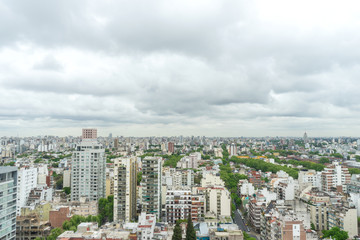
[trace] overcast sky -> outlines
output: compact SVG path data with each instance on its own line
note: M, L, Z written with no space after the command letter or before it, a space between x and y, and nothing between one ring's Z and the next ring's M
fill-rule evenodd
M31 1L1 0L0 8L0 136L64 135L80 135L82 127L97 127L100 135L149 136L197 135L214 136L302 136L306 129L309 136L360 136L360 2L356 0L351 1L311 0L258 0L246 1L240 0L138 1L85 0L65 1L35 0Z

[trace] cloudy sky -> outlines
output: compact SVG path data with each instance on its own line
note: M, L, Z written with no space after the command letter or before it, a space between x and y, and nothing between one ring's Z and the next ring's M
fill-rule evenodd
M130 1L94 0L60 1L38 0L31 1L3 0L0 5L0 135L12 136L51 135L80 135L81 127L98 127L100 135L149 136L197 135L214 136L301 136L306 130L310 136L360 136L360 1L304 0L223 0L176 0Z

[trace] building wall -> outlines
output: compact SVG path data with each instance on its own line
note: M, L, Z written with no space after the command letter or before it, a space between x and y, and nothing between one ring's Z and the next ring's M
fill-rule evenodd
M209 211L212 212L218 216L222 216L229 217L231 216L231 199L230 194L228 190L224 188L209 188L207 193L209 197L208 199L209 201Z
M71 187L71 170L64 170L63 175L63 187Z
M49 215L49 219L51 226L55 228L56 227L61 227L64 221L72 219L71 218L69 215L70 212L69 207L63 207L56 210L54 210L50 211Z
M301 221L291 221L289 222L285 222L285 223L282 229L282 234L283 240L291 240L295 239L302 240L306 240L306 233L303 225Z
M28 198L30 191L37 186L37 168L22 168L18 170L18 179L17 186L18 184L17 193L17 215L20 215L22 207L26 206L26 202Z
M111 196L109 195L114 195L114 179L113 179L109 177L107 177L106 180L106 197Z
M316 229L320 231L325 230L327 230L328 219L327 218L327 208L326 206L318 205L316 206L312 205L308 205L308 208L310 212L310 222L314 224Z
M358 235L358 231L357 214L357 210L354 208L350 209L347 210L345 217L344 215L343 222L344 230L348 232L349 237L351 238Z
M205 174L201 180L201 185L202 187L217 186L224 186L224 183L219 176L216 176L212 174Z
M38 238L43 238L45 239L50 233L51 228L49 222L45 221L40 221L40 220L37 215L29 215L27 216L18 216L16 220L16 240L32 240ZM31 231L28 230L31 229Z
M82 139L96 139L97 137L97 129L82 129Z
M142 188L142 210L149 214L155 214L159 218L161 214L161 176L162 170L161 172L162 158L160 157L146 157L143 159L142 170L143 174L142 175L142 180L141 184Z
M17 173L17 167L0 167L0 204L1 208L0 213L0 222L1 226L0 233L0 239L7 239L5 240L11 239L11 240L15 239L16 229L16 217L17 185L18 178Z
M52 204L48 203L41 204L43 203L36 205L35 208L25 207L21 209L21 216L25 216L33 214L35 214L38 216L39 216L40 221L49 221L49 213L51 209L51 205Z
M97 201L101 198L105 197L105 177L106 179L105 170L106 168L105 151L100 143L99 145L96 140L87 140L82 142L76 147L76 151L73 152L72 158L71 181L71 201L79 201L81 197L86 197L90 201Z
M132 157L133 158L120 158L114 159L114 221L122 220L126 222L129 222L134 220L136 216L136 189L137 183L136 162L136 158Z
M191 210L191 190L179 189L180 190L172 189L167 191L166 198L166 202L165 206L166 210L166 222L173 224L176 223L177 220L182 219L187 219L189 214Z

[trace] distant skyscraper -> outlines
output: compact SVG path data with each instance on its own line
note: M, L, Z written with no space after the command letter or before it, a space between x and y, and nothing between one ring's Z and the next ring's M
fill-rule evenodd
M82 129L82 139L97 139L97 129Z
M235 143L231 143L230 148L230 152L229 150L230 157L236 155L237 155L237 147Z
M161 212L161 173L162 157L144 157L142 164L142 180L141 184L142 188L142 211L143 211L149 214L156 214L159 219Z
M308 136L306 132L305 132L303 136L303 139L304 143L308 143L309 139L308 141Z
M106 164L105 151L101 144L98 143L96 139L96 129L92 129L91 133L85 131L86 138L83 138L82 142L78 145L73 153L72 157L71 180L71 201L79 201L81 197L85 197L91 201L96 201L105 196L105 192L106 174L105 176ZM83 130L83 136L84 134L84 128Z
M1 208L0 213L0 240L14 240L16 232L16 208L17 196L16 198L17 192L17 167L0 167L0 204Z
M136 189L137 185L136 162L136 157L129 158L120 158L114 159L114 215L114 221L122 220L126 222L129 222L134 220L136 216Z
M174 143L173 142L169 142L168 145L168 152L174 153Z

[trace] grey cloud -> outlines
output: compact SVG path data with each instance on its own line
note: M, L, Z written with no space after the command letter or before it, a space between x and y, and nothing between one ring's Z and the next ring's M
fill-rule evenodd
M34 69L42 70L46 70L61 71L63 68L61 64L61 63L58 62L55 57L51 55L47 55L42 61L34 65Z
M141 1L63 1L53 2L44 0L32 2L7 0L0 3L0 29L7 33L0 39L0 121L10 128L24 123L43 124L49 118L48 128L81 126L81 124L114 127L120 125L132 130L145 125L155 132L165 126L191 131L211 131L215 133L235 134L267 131L272 134L281 133L293 133L307 127L323 133L325 128L335 128L334 132L344 130L336 126L345 119L348 124L354 124L360 113L358 88L360 71L358 63L360 51L357 47L360 37L357 26L349 22L327 28L314 24L299 26L302 21L270 20L263 16L258 8L264 2L228 1L156 1L145 3ZM5 119L16 120L20 123L10 123Z

